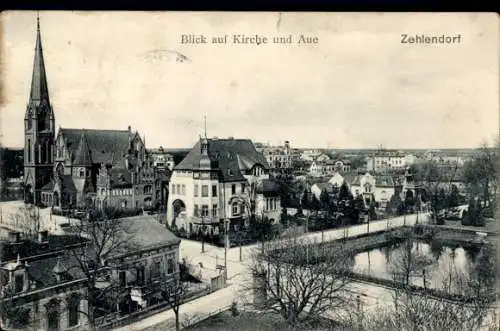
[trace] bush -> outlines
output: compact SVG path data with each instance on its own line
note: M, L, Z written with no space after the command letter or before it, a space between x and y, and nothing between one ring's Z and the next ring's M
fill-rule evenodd
M235 301L233 301L231 305L230 312L231 310L231 315L234 317L238 316L240 314L238 309L237 302Z

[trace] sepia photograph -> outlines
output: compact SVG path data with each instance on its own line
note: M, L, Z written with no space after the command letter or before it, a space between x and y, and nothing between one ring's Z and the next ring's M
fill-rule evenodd
M3 11L0 20L0 330L19 331L100 330L271 331L301 330L406 331L500 331L499 218L500 190L500 19L497 13L274 12L90 11Z

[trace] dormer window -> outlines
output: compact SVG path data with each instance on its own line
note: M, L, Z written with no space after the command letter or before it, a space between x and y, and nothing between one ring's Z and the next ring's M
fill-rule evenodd
M227 172L229 176L232 176L233 175L233 171L230 169L229 168Z

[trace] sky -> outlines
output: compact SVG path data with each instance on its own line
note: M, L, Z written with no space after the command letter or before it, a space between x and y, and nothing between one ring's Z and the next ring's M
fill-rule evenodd
M128 124L146 138L147 147L191 148L203 133L205 115L208 136L249 138L257 142L280 144L286 139L297 148L375 148L381 145L387 148L474 148L486 141L491 142L499 133L499 15L484 13L295 13L83 12L41 12L40 16L41 31L49 89L57 127L107 129L126 129ZM0 142L6 147L23 147L23 120L29 93L36 35L36 12L1 12L1 55ZM401 43L401 34L437 36L461 36L461 43L430 45ZM233 44L232 34L257 35L268 38L268 44ZM208 44L181 44L183 34L205 35ZM293 37L292 44L273 44L272 36ZM300 35L318 38L317 44L297 44ZM211 44L212 36L229 36L228 44ZM176 61L178 54L185 56L187 61Z

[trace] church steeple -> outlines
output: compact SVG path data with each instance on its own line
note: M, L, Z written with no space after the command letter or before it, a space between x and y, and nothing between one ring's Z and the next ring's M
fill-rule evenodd
M40 22L38 14L37 17L37 29L35 49L32 78L31 84L30 99L30 104L33 105L38 106L43 102L41 101L46 101L48 106L50 104L49 100L49 96L47 80L44 62L43 50L42 46L40 28Z

